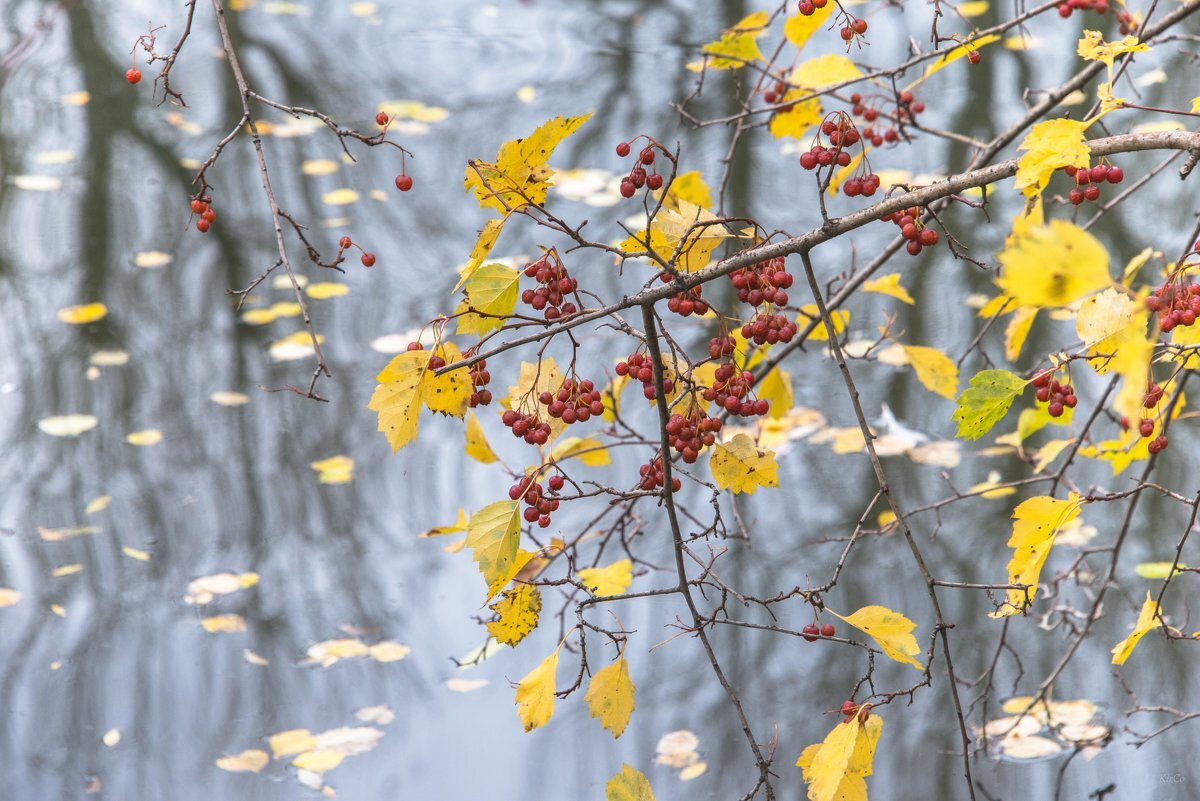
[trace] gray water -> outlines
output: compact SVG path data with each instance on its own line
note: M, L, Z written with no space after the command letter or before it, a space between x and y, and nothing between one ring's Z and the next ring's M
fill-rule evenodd
M372 271L350 264L347 296L311 302L334 375L319 385L328 405L259 389L307 382L309 361L272 362L269 343L300 328L296 317L260 327L243 324L224 290L242 287L272 263L274 245L249 143L239 139L214 168L219 222L206 237L186 227L190 171L179 159L202 159L240 114L205 3L174 81L189 101L185 130L149 99L151 71L136 89L122 81L130 45L151 19L167 46L178 33L183 4L93 2L56 15L0 86L0 584L21 591L22 602L0 610L0 797L21 801L82 798L94 778L104 799L289 799L314 797L280 761L256 775L219 771L215 759L264 745L275 731L355 725L355 710L385 703L397 714L378 746L324 776L341 799L595 799L624 761L646 772L659 799L737 798L753 785L754 767L731 710L694 639L666 640L681 609L673 600L622 605L639 705L626 734L616 742L589 717L580 694L559 703L549 726L523 735L509 687L554 648L560 631L550 590L541 630L519 647L462 672L451 661L481 644L479 577L470 560L416 534L504 496L506 475L464 457L459 423L422 419L422 440L394 457L366 407L375 374L390 357L369 348L375 337L409 330L454 304L448 292L485 216L461 190L462 165L557 114L598 113L554 158L555 166L620 169L613 145L640 132L683 147L683 165L715 176L728 131L688 129L668 104L690 92L697 46L756 8L739 2L381 3L373 18L354 17L343 3L306 1L301 15L271 14L268 2L229 17L252 82L265 94L366 127L379 100L409 98L448 109L448 119L397 137L413 151L414 191L396 193L397 153L375 150L330 176L302 176L303 160L339 157L330 135L266 139L279 200L327 246L346 232L379 255ZM1127 632L1149 583L1133 575L1136 561L1170 559L1184 512L1147 496L1098 629L1059 680L1054 697L1093 699L1116 728L1116 742L1069 767L1062 797L1080 798L1115 781L1115 799L1195 798L1194 723L1134 750L1121 730L1131 701L1110 671L1108 649ZM865 457L800 443L781 456L781 487L740 503L757 534L722 560L724 579L759 596L826 579L848 533L876 487ZM723 628L713 638L762 740L778 726L777 785L783 799L804 796L795 756L833 727L835 709L864 668L860 651ZM985 140L1022 115L1020 86L1055 86L1074 71L1079 15L1032 25L1043 46L1020 53L992 47L979 67L947 70L927 99L935 123ZM956 730L939 661L935 687L889 707L870 785L873 799L963 798ZM909 341L960 353L979 325L963 297L990 288L987 274L939 249L935 256L896 260L919 311L875 295L851 303L853 335L870 338L889 310ZM934 573L949 580L1001 581L1013 498L965 502L916 525ZM797 234L819 222L806 175L761 133L738 153L729 208ZM877 602L908 613L924 646L932 622L926 595L903 541L885 535L856 550L829 605L842 611ZM1193 221L1188 193L1168 174L1097 227L1118 265L1149 244L1175 254ZM867 410L875 416L885 401L905 425L948 439L952 404L921 389L908 370L856 364ZM1192 709L1198 702L1188 646L1149 636L1123 672L1142 702ZM944 592L959 674L973 678L989 663L999 628L979 594ZM1067 641L1030 618L1012 621L1024 673L1001 661L1000 695L1031 691L1058 659ZM989 798L1050 798L1064 757L1022 765L978 758L974 769ZM798 404L827 407L833 425L853 424L833 364L812 348L791 361ZM350 631L410 646L405 661L347 660L326 668L303 664L307 647ZM902 59L905 34L926 40L925 12L912 3L912 19L880 12L864 60L878 66ZM696 732L708 772L686 784L653 760L657 738L680 727ZM960 210L950 215L977 256L989 262L1014 211L1011 188L1000 187L991 225ZM879 154L875 169L950 170L966 162L965 148L923 139L918 149ZM887 459L901 502L910 508L948 494L940 469ZM869 259L892 232L884 223L816 252L825 276ZM190 579L225 571L260 573L261 583L198 609L182 600ZM43 2L0 3L0 50L8 52L48 9ZM951 477L962 488L998 469L1006 480L1026 474L1015 458L967 456ZM607 298L628 290L604 258L575 256L571 270ZM1158 479L1191 496L1196 460L1185 446L1169 450ZM36 422L70 412L96 415L100 425L75 439L46 436ZM611 237L628 212L560 201L565 212ZM343 453L357 460L352 483L321 486L309 462ZM1067 325L1038 322L1020 366L1074 337ZM96 299L108 304L108 318L80 328L58 322L57 309ZM1184 83L1146 83L1142 103L1186 106L1193 92ZM646 509L645 558L666 565L665 517ZM1186 55L1169 44L1130 73L1190 70ZM629 346L606 329L586 335L598 369ZM514 223L495 255L533 254L538 234ZM1123 507L1085 508L1101 543L1115 536ZM696 110L712 117L730 113L726 82L713 79ZM510 465L530 457L484 413L492 443ZM243 615L246 632L210 635L198 619L223 612ZM907 688L917 673L890 662L875 673L883 689ZM1130 479L1084 464L1077 480L1123 489ZM59 542L43 541L38 528L84 525L101 530ZM126 350L130 363L87 373L93 353ZM57 192L20 189L16 175L61 177ZM359 190L357 204L332 208L320 196L340 186ZM165 268L139 269L132 260L144 250L173 254ZM155 447L133 447L125 434L153 427L165 435ZM223 389L247 393L249 405L223 408L208 398ZM631 476L645 454L619 453L610 474ZM486 687L464 694L447 689L447 678L487 679ZM1119 159L1129 175L1158 163L1152 154ZM591 514L564 509L554 522L568 532ZM573 678L577 662L564 651L558 686ZM69 163L41 164L39 153L71 150ZM780 623L802 627L808 612L793 606ZM1085 408L1102 390L1085 379L1079 391ZM1046 574L1074 558L1065 547L1053 553ZM265 303L292 299L287 291L263 288ZM87 503L105 494L112 505L87 515ZM497 388L516 363L496 360ZM78 90L91 93L83 107L61 99ZM1186 614L1186 596L1176 589L1174 614ZM244 648L270 661L267 667L246 662ZM665 581L647 574L634 590ZM51 577L69 563L83 572Z

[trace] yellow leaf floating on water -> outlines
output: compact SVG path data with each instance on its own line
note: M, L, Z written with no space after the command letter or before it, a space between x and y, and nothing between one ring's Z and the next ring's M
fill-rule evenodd
M773 451L759 449L747 434L738 434L728 443L716 444L711 460L711 468L714 480L721 489L728 489L735 493L753 494L758 487L778 487L778 465Z
M90 430L98 424L98 420L95 416L84 414L67 415L47 417L37 422L38 427L42 432L52 436L66 437L71 436L77 436Z
M38 530L39 535L43 541L52 542L57 542L78 536L95 534L100 533L101 529L95 526L74 526L72 527L59 527L53 528L39 527Z
M995 281L1001 289L1019 305L1042 307L1065 306L1110 284L1108 253L1102 244L1088 232L1066 220L1051 220L1047 226L1031 226L1027 231L1013 236L999 257L1004 273Z
M584 568L577 571L578 579L597 596L604 597L619 595L625 592L632 582L632 563L627 557L602 568Z
M546 164L557 146L590 118L591 113L575 117L556 117L546 122L526 137L506 142L499 148L495 165L472 160L466 168L465 189L473 191L481 207L493 209L503 214L530 204L543 204L546 198L554 171Z
M301 171L304 175L313 176L317 176L328 175L338 171L340 165L335 161L328 159L304 160L301 165Z
M520 680L516 689L515 702L518 706L518 716L527 732L546 724L553 715L555 701L556 675L560 645L536 667Z
M218 595L224 595L231 594L245 588L256 586L259 582L260 577L257 573L251 572L236 574L229 571L201 577L189 581L184 599L187 604L202 605L210 603Z
M128 434L125 439L128 443L136 446L147 447L159 444L163 438L163 434L160 430L154 429L146 429Z
M915 305L915 301L905 288L900 285L901 273L891 273L871 280L864 283L862 287L864 291L880 293L896 298L909 305Z
M957 392L958 376L958 369L954 362L937 348L903 345L903 349L919 380L927 390L953 400Z
M77 563L63 565L53 570L51 574L52 577L63 577L76 574L82 572L84 569L84 565Z
M122 546L122 553L129 558L139 561L147 562L150 561L150 556L148 552L128 546Z
M10 588L0 587L0 608L9 607L14 605L20 602L22 598L22 593L17 590Z
M18 175L12 177L11 181L17 188L29 191L41 191L45 192L54 191L61 189L63 184L62 179L53 176L43 175Z
M101 741L106 746L112 748L119 744L121 740L121 734L119 730L114 728L107 731L103 736Z
M106 305L100 302L95 302L86 304L66 307L58 311L57 316L60 321L72 325L82 325L98 321L107 316L108 311Z
M246 631L246 622L240 615L229 613L205 618L201 620L201 624L204 630L209 633L236 633Z
M232 772L246 772L259 773L269 762L269 757L264 751L255 749L244 751L237 755L220 757L216 762L216 766L221 769Z
M596 672L591 679L585 697L592 716L599 719L603 727L611 732L615 738L619 738L626 728L635 707L635 687L629 675L628 666L625 656L621 656L618 660Z
M90 102L90 93L86 91L76 91L70 93L64 94L60 99L64 104L78 107L86 105Z
M1079 515L1082 502L1073 492L1066 501L1046 496L1029 498L1017 506L1012 516L1014 522L1011 536L1007 543L1013 550L1013 555L1007 566L1009 584L1027 585L1029 590L1011 589L1007 591L1007 603L998 611L991 613L991 617L1004 617L1019 613L1036 597L1040 573L1052 547L1057 534L1062 527Z
M497 641L510 646L515 646L537 627L542 604L540 592L536 586L528 584L519 584L503 593L501 599L490 607L500 618L496 621L491 621L486 624L487 630Z
M341 752L322 750L324 751L310 751L302 753L295 757L292 763L297 768L315 773L324 773L339 766L345 757Z
M487 441L482 425L473 411L468 413L466 419L466 429L465 434L466 438L465 451L470 457L483 464L488 464L496 462L498 458Z
M1112 649L1112 664L1123 665L1132 653L1140 640L1146 633L1160 626L1158 618L1159 612L1159 606L1150 596L1148 591L1146 597L1132 632Z
M161 268L169 264L174 260L171 254L159 251L146 251L136 253L133 261L135 266L145 269L152 269Z
M250 664L257 666L268 666L271 664L269 660L254 652L248 649L243 649L243 658Z
M456 678L447 679L445 683L446 687L452 691L461 693L472 692L488 685L488 679L466 679Z
M335 206L352 204L358 200L359 196L358 192L352 189L346 188L341 188L325 193L322 197L322 202L326 204Z
M305 289L305 293L311 298L320 300L323 299L329 299L346 295L350 290L347 285L337 282L318 282L308 285Z
M297 331L272 343L269 348L269 354L273 361L291 361L313 357L315 353L311 335L306 331ZM324 343L324 335L317 335L318 344Z
M353 458L343 455L338 455L310 463L310 467L318 473L318 481L323 484L342 484L351 482L354 477L355 462Z
M879 605L872 605L861 608L849 616L844 617L830 610L832 614L871 637L880 647L887 656L896 661L910 665L920 670L925 668L915 657L922 652L912 632L917 625L900 613Z
M986 14L990 7L990 3L986 0L969 0L971 1L960 4L957 8L958 13L964 17L969 18L977 17Z
M1056 170L1068 166L1087 168L1090 157L1090 149L1085 140L1085 133L1089 122L1064 119L1053 119L1035 124L1018 148L1025 152L1018 161L1015 186L1028 197L1040 195Z
M228 406L238 406L247 404L250 400L249 396L243 393L232 391L216 391L210 394L210 400L217 405Z
M811 745L804 750L795 764L802 769L803 778L808 787L808 801L867 801L866 777L872 775L874 753L883 728L883 719L873 713L862 723L855 717L850 722L838 724L826 737L822 743Z
M409 120L422 123L435 123L443 121L448 118L450 112L445 108L427 105L419 101L413 100L390 100L380 103L377 107L377 112L384 112L390 117L397 120Z
M317 740L308 729L295 729L280 732L270 736L268 743L272 751L274 758L278 759L285 756L289 756L305 752L315 748Z
M612 777L607 783L605 789L605 801L655 801L655 797L648 779L638 770L627 764L623 764L621 771Z
M407 657L411 652L411 648L407 646L391 641L383 641L369 646L368 655L371 659L381 663L387 663L400 661Z

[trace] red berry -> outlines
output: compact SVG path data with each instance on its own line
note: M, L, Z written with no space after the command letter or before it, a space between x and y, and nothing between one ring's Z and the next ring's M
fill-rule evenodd
M631 198L636 192L636 188L632 181L625 179L620 184L620 194L626 198Z
M922 246L931 246L936 245L939 239L939 236L935 230L929 228L921 229L918 239Z
M381 111L382 112L378 112L375 119L377 124L382 127L387 125L389 121L389 118L387 114Z
M620 142L616 147L616 152L618 156L623 157L627 157L630 152L630 147L629 143L625 142Z
M202 233L206 233L210 230L211 224L209 220L202 218L196 221L196 228Z
M663 178L661 174L654 173L647 176L646 184L649 189L653 190L657 190L661 188L663 184Z
M207 221L210 223L215 222L216 217L217 217L216 213L213 209L209 208L202 213L202 219Z
M980 63L981 59L981 52L974 50L970 50L967 54L967 58L970 64L974 65Z
M191 209L194 214L203 214L208 209L208 205L198 198L191 201Z
M802 630L802 635L805 640L811 642L816 641L819 637L820 629L814 624L809 623Z
M142 75L140 71L136 68L131 68L125 72L125 78L129 84L136 84L140 82Z
M854 33L861 35L867 31L868 25L867 20L860 18L854 20L851 24Z
M339 241L339 248L343 250L350 248L353 244L351 239L347 236L342 236Z
M405 192L409 191L413 185L413 181L412 177L406 174L402 174L396 177L395 182L396 186L400 191Z
M1107 178L1108 182L1112 184L1118 184L1122 182L1124 178L1124 174L1123 169L1118 166L1110 166L1108 171Z
M374 254L369 252L364 252L361 257L361 263L366 267L371 267L375 264L376 258Z
M831 637L835 635L835 628L831 623L827 623L822 626L820 632L823 637Z

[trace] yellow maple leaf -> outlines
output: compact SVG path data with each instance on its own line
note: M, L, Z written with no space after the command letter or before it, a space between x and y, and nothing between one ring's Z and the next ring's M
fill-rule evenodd
M838 724L826 737L822 743L807 746L795 764L802 769L804 782L808 785L808 801L867 801L866 777L872 774L874 753L883 728L883 719L872 713L864 723L856 717L848 722Z
M1022 234L1013 237L999 256L1004 272L996 281L999 287L1019 305L1042 307L1064 306L1110 284L1108 253L1102 244L1088 232L1067 221L1051 220L1048 225L1032 227Z
M465 188L474 192L481 207L494 209L503 214L530 204L541 205L545 200L554 171L546 164L557 146L590 118L589 114L573 117L556 117L544 123L526 137L505 142L499 149L495 165L472 160L466 169Z
M395 452L413 440L417 433L420 410L423 404L432 411L462 417L468 408L472 387L468 373L465 369L454 370L437 377L427 368L431 354L427 351L407 351L398 355L376 376L377 386L367 407L378 413L378 430L385 434ZM445 343L434 352L451 365L462 357L453 343Z
M488 585L488 599L495 595L513 576L520 568L517 557L521 530L519 504L513 501L498 501L483 508L470 517L467 529L466 547L472 549L472 555Z
M1132 653L1142 637L1147 633L1160 625L1158 618L1159 612L1159 605L1151 599L1148 591L1132 632L1112 649L1112 664L1123 665Z
M957 393L958 369L954 362L938 349L930 347L901 345L921 384L930 391L953 400Z
M880 293L896 298L909 305L915 305L915 301L904 287L900 285L900 273L896 272L881 276L864 283L862 287L864 291Z
M1029 197L1041 194L1056 170L1066 166L1085 168L1089 165L1090 150L1085 140L1085 132L1089 122L1064 119L1054 119L1035 124L1018 148L1026 151L1019 159L1015 187Z
M632 563L627 557L602 568L584 568L577 571L578 579L597 596L605 597L619 595L625 592L632 582Z
M748 435L739 433L729 443L720 443L715 446L711 460L711 469L716 484L722 489L728 489L735 493L753 494L759 486L768 487L778 487L778 465L773 451L759 449Z
M590 682L585 698L592 716L599 719L603 727L609 730L615 738L619 738L626 728L635 707L635 686L630 677L626 659L622 655L619 659L595 673Z
M542 605L541 593L536 586L529 584L519 584L503 592L501 599L490 607L500 618L487 623L487 630L496 640L510 646L515 646L537 627Z
M536 667L520 680L516 689L515 701L518 706L518 716L527 732L546 724L552 718L555 703L556 675L560 645Z
M650 780L645 777L640 770L629 765L621 765L621 772L609 779L608 784L604 785L604 801L654 801L654 791L650 789Z
M900 613L880 605L870 605L860 609L848 616L844 617L829 609L832 614L871 637L889 658L921 670L925 667L914 657L922 652L912 632L916 627L915 623Z
M473 412L468 412L466 420L465 438L466 436L465 451L470 457L483 464L488 464L496 462L498 458L488 443L481 423Z
M1028 590L1010 589L1007 593L1007 604L996 612L991 613L991 617L1005 617L1021 612L1035 598L1041 569L1053 545L1056 535L1063 526L1078 516L1083 501L1073 492L1066 501L1047 496L1040 496L1027 499L1017 506L1013 513L1013 530L1007 545L1013 549L1013 555L1007 567L1009 584L1027 585Z

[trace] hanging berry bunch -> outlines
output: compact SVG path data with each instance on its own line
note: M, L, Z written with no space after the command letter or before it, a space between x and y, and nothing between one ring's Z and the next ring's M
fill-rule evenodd
M1143 409L1153 410L1161 403L1164 392L1163 388L1151 380L1143 397ZM1145 417L1140 420L1139 427L1139 434L1144 438L1150 438L1155 432L1155 422L1153 418ZM1169 444L1166 436L1161 434L1148 443L1148 449L1151 454L1157 454L1166 448Z
M720 418L706 416L698 407L693 407L686 415L678 413L671 414L666 426L670 445L685 463L694 464L703 448L711 446L715 443L715 433L723 427Z
M940 240L939 234L931 228L925 226L921 221L921 210L917 207L911 207L907 209L883 216L880 220L895 223L906 241L906 251L913 256L919 255L923 248L935 246Z
M649 137L644 137L648 143L641 149L635 162L629 173L620 183L619 190L623 197L630 198L640 189L645 187L651 190L662 189L664 178L655 168L656 150L667 153L664 147ZM632 141L619 143L616 148L617 155L623 158L629 156L632 151L632 144L642 137L635 137ZM651 171L647 172L648 166Z
M701 286L698 285L692 288L671 296L667 301L667 308L672 312L685 317L693 315L703 315L708 312L709 306L701 297L702 293ZM675 279L670 273L663 271L659 276L662 283L669 283Z
M639 471L641 478L639 486L644 490L654 490L664 487L665 480L662 457L659 453L651 462L640 465ZM678 477L672 476L672 492L678 492L681 487L681 481Z
M722 336L710 339L708 346L710 357L713 359L720 359L734 355L736 347L735 339L731 336Z
M561 474L550 475L548 482L548 490L536 479L536 475L524 476L509 488L509 499L516 501L520 499L526 506L523 515L525 521L536 524L542 528L549 527L551 520L550 515L559 508L558 492L563 488L565 481Z
M491 377L489 372L486 368L486 360L482 359L470 366L469 375L473 389L470 399L470 407L486 406L490 404L493 398L492 393L487 387Z
M826 7L828 0L800 0L798 7L798 12L804 16L812 16L818 10Z
M1200 284L1192 283L1184 284L1173 279L1166 282L1145 299L1145 305L1148 310L1157 314L1160 330L1165 333L1172 331L1177 326L1187 327L1194 324L1200 314Z
M755 378L752 372L739 370L732 362L724 362L715 369L713 385L704 389L701 394L704 400L714 403L729 414L747 417L765 415L769 410L769 401L760 398L755 400L751 395Z
M741 330L744 338L758 345L782 343L790 342L799 329L794 322L788 320L785 315L761 312L750 321L743 325Z
M614 371L620 376L627 375L643 383L643 392L646 399L652 400L656 398L653 370L651 359L647 354L636 352L623 361L618 362ZM663 380L664 392L669 396L674 392L674 380L665 374Z
M1065 408L1075 408L1077 401L1073 387L1068 383L1063 385L1054 377L1054 370L1045 370L1034 377L1031 383L1036 388L1035 396L1037 401L1046 404L1046 412L1053 418L1061 417L1065 412Z
M578 280L570 276L558 256L556 250L552 249L539 259L525 266L524 275L536 280L539 284L537 288L524 290L521 296L522 302L543 313L545 320L549 322L575 314L578 310L576 303L566 300L568 296L574 295L577 301Z
M339 241L339 249L337 261L340 262L345 251L355 247L362 252L360 260L363 265L368 268L372 267L376 263L376 258L374 254L366 251L354 242L347 236L342 236ZM410 344L410 350L412 349Z
M1108 0L1066 0L1057 6L1057 10L1060 17L1064 18L1069 18L1075 10L1092 10L1099 14L1105 14L1109 9L1109 4Z
M540 394L539 402L547 408L547 414L556 419L560 419L565 423L585 422L592 416L602 415L603 407L600 392L596 390L591 380L576 380L569 377L564 379L556 393L545 391Z
M216 213L211 206L211 196L207 195L201 195L192 199L190 204L192 215L198 215L196 222L196 229L202 233L207 233L211 228L217 217Z
M1073 205L1081 205L1085 200L1095 202L1100 198L1101 190L1100 185L1106 182L1113 184L1120 184L1124 178L1123 170L1118 166L1101 163L1090 168L1077 168L1073 166L1062 167L1064 173L1075 181L1076 186L1068 193L1069 202Z
M891 125L885 128L876 128L874 124L878 121L882 113L879 107L890 101L882 96L864 98L860 93L854 93L849 97L852 104L851 114L867 124L860 129L860 134L864 141L868 141L875 147L881 147L886 143L893 144L899 141L900 137L897 128Z
M730 280L737 292L738 300L753 306L769 303L779 306L788 304L788 296L786 291L793 284L793 276L787 272L784 257L777 257L749 265L729 273Z

